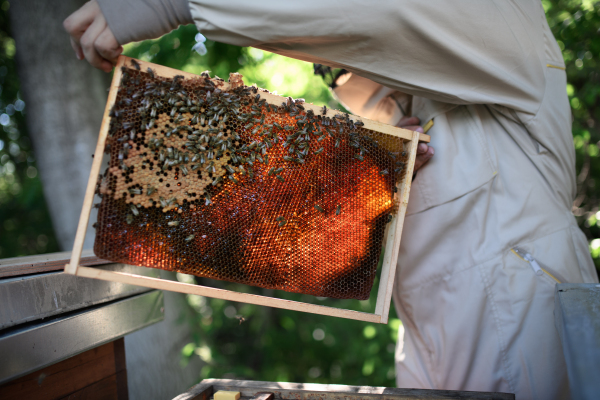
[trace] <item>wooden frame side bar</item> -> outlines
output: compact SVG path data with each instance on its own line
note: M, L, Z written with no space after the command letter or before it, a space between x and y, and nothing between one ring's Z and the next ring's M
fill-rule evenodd
M127 273L110 271L94 268L78 266L76 275L78 276L147 287L157 289L196 295L232 301L272 307L290 310L357 320L376 323L380 323L381 317L375 314L318 305L244 293L179 282L163 279L141 276Z
M75 274L80 261L85 236L93 203L97 180L101 168L105 144L108 133L110 122L110 111L114 104L118 93L118 88L122 77L121 67L126 60L120 57L115 68L106 107L104 113L94 157L83 205L77 229L71 257L71 262L65 266L64 272L70 274Z
M387 324L397 265L391 265L392 260L397 260L399 251L402 232L409 196L419 140L419 132L413 132L412 140L408 143L409 147L409 155L408 166L400 190L400 199L398 213L394 218L393 223L396 227L388 233L386 243L386 251L384 257L384 262L382 268L381 276L388 276L385 285L382 279L379 285L376 305L375 310L375 314L381 316L380 323Z

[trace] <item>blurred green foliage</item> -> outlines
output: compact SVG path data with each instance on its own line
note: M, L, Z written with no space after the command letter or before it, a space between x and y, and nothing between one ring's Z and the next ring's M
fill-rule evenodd
M192 325L193 341L182 349L182 363L186 364L191 357L200 357L205 363L198 380L205 378L244 378L261 380L394 386L394 349L400 323L395 317L385 326L229 302L189 295L187 299L195 317L182 322ZM599 158L600 86L600 2L585 0L543 0L549 24L561 47L567 67L568 83L567 89L573 111L573 133L577 156L578 192L573 211L590 241L590 252L600 267L600 169ZM6 12L8 2L0 6L0 132L0 257L50 252L57 248L44 202L32 152L24 123L24 105L19 98L14 57L15 47L9 33ZM206 70L226 79L231 71L243 73L245 84L253 84L287 95L304 98L309 102L339 108L321 78L314 76L312 65L255 49L238 47L207 41L208 55L201 56L191 51L197 31L194 26L185 26L159 39L128 45L125 50L127 55L194 73ZM366 302L350 301L335 302L336 306L363 311L372 312L374 303L372 298ZM213 286L269 296L274 295L271 291L212 281ZM332 306L333 301L300 295L278 292L277 297ZM178 279L185 282L196 282L195 277L179 274ZM389 316L396 317L393 307Z
M562 51L566 66L568 84L567 88L573 115L573 133L577 159L577 196L574 202L573 211L586 235L590 240L590 250L597 267L600 268L600 165L599 161L600 129L600 2L585 0L572 1L563 0L557 1L543 0L548 21Z

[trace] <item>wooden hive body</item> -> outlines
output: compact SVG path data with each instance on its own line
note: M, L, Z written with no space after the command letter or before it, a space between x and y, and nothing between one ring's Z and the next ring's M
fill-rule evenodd
M77 275L263 305L382 323L386 323L399 247L418 141L429 141L429 136L294 100L244 86L239 75L233 73L229 82L202 77L121 56L114 74L70 264L64 270ZM164 269L269 288L337 298L366 298L370 292L381 248L385 247L375 314L339 309L79 266L83 240L95 193L101 194L95 251L98 256L114 261ZM104 152L110 154L109 167L98 179Z

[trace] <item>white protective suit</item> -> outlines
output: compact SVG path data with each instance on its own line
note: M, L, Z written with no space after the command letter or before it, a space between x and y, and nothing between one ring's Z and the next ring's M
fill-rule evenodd
M307 0L294 2L230 0L190 0L191 17L200 31L209 39L241 46L251 46L307 61L346 69L354 75L335 92L354 113L395 125L401 116L397 102L404 102L422 122L435 121L429 132L436 155L418 172L412 187L395 284L395 306L405 328L397 349L397 384L401 387L515 392L518 399L563 399L569 397L565 364L553 317L555 280L571 282L597 282L597 276L589 254L587 241L570 213L575 191L574 153L564 65L559 48L548 27L540 0L465 0L457 3L444 0L350 1L342 2ZM129 40L129 32L119 35L118 16L110 16L109 0L98 1L120 44ZM529 253L545 271L537 275L529 262L522 258Z

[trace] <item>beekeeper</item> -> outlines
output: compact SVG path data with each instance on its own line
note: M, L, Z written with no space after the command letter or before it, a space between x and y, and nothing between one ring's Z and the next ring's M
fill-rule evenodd
M442 0L377 2L305 0L296 2L231 0L97 0L86 4L64 22L78 57L108 72L125 43L160 36L182 24L194 23L208 39L240 46L251 46L301 60L349 70L335 93L354 113L395 125L406 114L418 118L431 136L432 149L422 145L419 163L424 163L413 182L396 276L395 305L404 326L396 352L398 387L513 392L520 399L562 399L569 397L567 376L561 345L553 322L555 282L598 282L586 240L570 211L575 192L575 161L563 58L547 24L540 0L502 1L465 0L459 3ZM403 118L402 125L418 125L418 119Z

